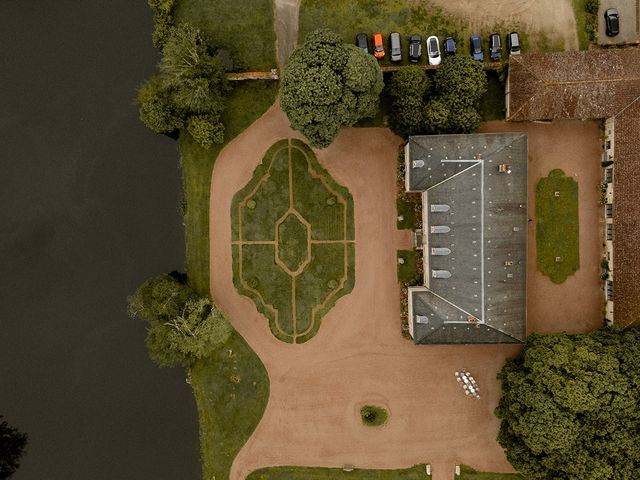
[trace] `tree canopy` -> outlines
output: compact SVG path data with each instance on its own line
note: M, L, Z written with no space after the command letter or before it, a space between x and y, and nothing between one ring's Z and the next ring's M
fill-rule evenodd
M188 367L197 359L206 357L228 340L232 332L232 328L224 315L208 298L200 297L184 282L184 278L175 274L157 276L143 283L129 300L129 309L131 314L148 322L149 326L146 343L151 359L160 366L172 366L181 365Z
M556 479L579 480L619 480L635 478L640 470L640 330L620 331L608 328L589 334L572 335L564 334L530 336L523 351L514 359L508 360L499 375L502 385L502 396L495 413L502 420L498 441L505 448L508 459L514 467L528 478L538 480Z
M25 450L28 439L27 435L21 432L4 421L2 415L0 415L0 479L2 480L10 478L18 468L20 460Z
M214 55L214 51L207 43L198 29L188 24L182 24L177 27L171 27L163 44L163 55L159 65L160 74L152 77L140 87L137 100L140 107L139 112L141 121L156 133L170 134L185 128L203 148L209 148L215 143L222 143L224 139L224 128L221 121L221 115L225 106L225 96L229 90L224 67L220 58Z
M329 145L337 136L341 127L353 125L362 118L374 116L378 109L380 93L383 87L382 72L373 56L366 54L354 45L344 44L340 36L326 29L320 29L309 34L305 42L294 51L290 56L282 78L280 103L283 111L287 114L291 127L303 133L313 146L323 148Z
M392 101L390 120L391 129L397 134L404 137L424 133L424 114L426 98L430 88L430 82L424 70L418 66L409 66L401 69L393 75L387 88Z
M479 101L487 89L487 79L481 63L468 56L457 55L444 58L433 78L433 89L429 78L421 67L415 66L403 67L394 74L387 88L392 101L390 124L393 131L403 137L420 134L471 133L479 127L481 118L478 109Z

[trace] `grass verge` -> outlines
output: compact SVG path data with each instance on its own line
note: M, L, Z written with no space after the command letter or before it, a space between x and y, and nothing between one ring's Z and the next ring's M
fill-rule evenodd
M586 10L586 0L572 0L572 5L575 17L576 23L579 47L580 50L587 50L592 42L597 36L597 30L598 26L597 21L597 17Z
M540 178L536 188L536 258L538 270L549 277L555 283L562 283L571 275L579 269L579 228L578 205L578 184L571 177L567 177L561 169L555 169L550 172L548 177Z
M426 474L425 465L417 465L411 468L394 470L370 469L356 469L352 471L346 471L340 468L304 467L275 467L260 469L252 472L247 478L247 480L341 480L345 479L358 480L430 480L431 476Z
M228 105L223 114L223 122L225 126L225 142L208 150L201 148L186 132L180 135L180 148L182 160L185 202L184 215L187 269L191 286L201 295L209 295L209 205L212 171L217 157L224 146L261 116L275 101L278 90L278 83L274 81L242 81L236 85L228 98Z
M461 475L455 479L466 480L524 480L524 477L518 474L493 473L483 472L479 472L470 467L465 465L461 465Z
M201 457L204 479L228 480L233 460L254 431L262 416L267 404L269 395L269 381L267 372L261 361L238 333L234 331L226 345L213 353L210 357L196 362L189 372L189 376L198 409L200 426Z
M205 34L213 45L229 51L234 61L234 71L266 71L277 67L275 49L276 40L273 21L274 16L272 0L245 0L223 1L199 0L177 0L174 16L174 21L176 25L182 22L188 22L200 28Z

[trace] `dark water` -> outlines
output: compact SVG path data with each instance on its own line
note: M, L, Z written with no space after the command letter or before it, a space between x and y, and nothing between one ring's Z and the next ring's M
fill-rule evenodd
M194 401L180 369L158 369L148 360L143 344L145 325L127 317L125 299L147 276L184 266L184 241L178 209L180 198L180 176L176 144L143 128L131 101L138 83L153 72L158 57L150 41L153 17L144 0L74 1L0 0L0 414L31 438L16 480L77 479L199 479L197 421Z

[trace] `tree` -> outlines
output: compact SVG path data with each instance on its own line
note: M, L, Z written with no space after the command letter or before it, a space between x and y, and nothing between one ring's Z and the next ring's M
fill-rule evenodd
M21 432L4 421L2 415L0 415L0 480L9 479L19 467L20 460L25 450L28 440L27 435Z
M398 135L405 137L422 133L425 127L424 114L426 99L430 86L430 82L423 69L417 66L410 66L401 69L394 74L388 87L389 94L392 99L392 104L390 120L391 129Z
M379 102L379 95L383 87L382 72L375 59L354 45L345 45L340 36L328 30L316 30L309 35L304 43L291 54L282 78L280 101L282 110L287 114L292 128L302 132L314 147L324 148L334 140L342 126L351 126L361 119L376 115Z
M430 134L440 134L450 132L450 110L448 104L441 98L436 98L428 102L424 110L424 124L426 131Z
M148 0L148 4L154 11L154 30L152 36L153 45L160 50L166 42L173 24L173 13L176 0Z
M474 60L470 56L464 55L456 55L445 57L437 71L434 79L435 89L438 94L445 97L450 101L456 100L462 102L468 106L475 106L487 90L488 84L486 74L483 68L482 63Z
M182 24L177 27L172 27L164 43L163 56L159 64L160 74L152 77L140 87L137 100L140 107L140 119L156 133L173 134L178 130L185 128L203 148L209 148L215 143L222 143L224 139L224 127L221 121L221 115L225 106L225 96L229 90L224 67L220 58L215 56L198 29L188 24Z
M228 340L233 331L231 326L224 315L208 298L200 297L177 275L160 275L149 280L140 286L133 296L129 298L129 310L132 315L146 320L150 324L145 342L151 359L160 366L172 366L181 365L188 367L197 359L206 357Z
M635 478L640 470L640 353L640 330L621 331L607 328L590 334L571 335L563 334L530 336L524 348L516 358L507 361L498 377L502 382L502 395L495 414L502 420L498 441L505 448L508 459L516 469L531 479L604 480L619 480Z

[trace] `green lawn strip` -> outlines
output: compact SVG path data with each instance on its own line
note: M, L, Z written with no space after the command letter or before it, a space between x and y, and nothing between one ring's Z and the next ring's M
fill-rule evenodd
M186 132L180 135L180 151L182 159L185 206L184 215L187 269L191 286L201 295L209 295L209 203L212 171L216 159L223 147L264 113L275 101L278 89L278 83L273 81L247 81L236 83L228 98L228 104L223 116L223 122L225 126L225 144L217 145L208 150L201 148Z
M490 70L486 71L488 83L488 89L481 99L480 104L479 112L483 121L496 120L505 120L505 86L500 80L500 74L494 70Z
M398 282L402 285L416 285L421 284L422 278L418 266L418 262L421 261L419 254L416 250L398 250L397 255L398 259L404 260L404 263L398 262L397 269Z
M472 468L465 465L461 465L461 475L455 479L466 480L526 480L521 475L517 474L494 473L482 472L478 472Z
M267 71L273 68L277 68L275 46L274 16L272 0L245 0L223 1L201 0L177 0L174 16L174 21L176 25L182 22L188 22L200 28L205 34L212 44L230 52L234 61L234 71Z
M298 334L296 342L303 342L313 337L319 328L320 320L332 307L337 299L353 290L355 263L354 244L341 242L354 239L353 200L347 189L336 183L325 169L321 167L311 149L301 142L284 140L275 143L267 152L248 183L234 195L231 210L233 240L242 242L257 240L273 242L278 232L278 255L273 244L244 244L241 251L237 244L233 246L234 285L240 293L252 298L257 308L269 321L271 332L281 340L291 343ZM311 248L309 249L307 223L311 228ZM292 193L294 212L289 213ZM328 241L338 243L312 243Z
M572 0L572 5L576 22L577 33L578 37L579 47L580 50L587 50L591 42L590 41L589 34L587 30L587 26L589 23L588 15L585 9L585 0Z
M197 405L200 423L201 456L204 479L228 480L233 461L256 427L266 407L269 395L269 381L267 373L261 361L238 333L234 331L226 346L217 350L207 359L197 361L190 371L190 379Z
M303 467L294 467L290 466L263 468L250 473L246 480L341 480L345 479L356 480L430 480L431 476L426 474L425 465L417 465L411 468L391 470L377 469L355 469L352 471L346 471L341 468Z
M536 231L537 269L549 277L555 283L562 283L571 275L579 269L579 228L578 205L578 184L570 177L566 177L562 170L557 169L550 172L549 176L540 179L536 188ZM560 257L560 261L556 263L556 257ZM555 192L559 192L559 196L555 197Z
M397 229L415 229L416 219L416 206L415 202L401 198L397 198L396 202L397 210L398 217L397 221ZM399 217L403 217L401 219Z

